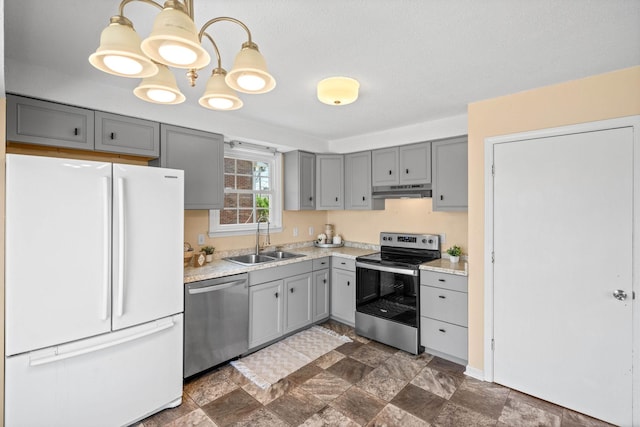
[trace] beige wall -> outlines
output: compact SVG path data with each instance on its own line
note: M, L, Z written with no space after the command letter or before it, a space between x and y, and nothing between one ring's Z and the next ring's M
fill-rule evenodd
M329 223L334 224L335 232L342 235L347 241L352 241L379 244L379 233L383 231L414 233L426 233L445 234L446 243L441 246L443 250L455 244L462 247L464 253L467 253L467 212L432 212L432 199L426 198L424 199L391 199L385 201L385 210L377 211L329 211L327 219Z
M448 213L432 211L431 199L408 199L406 200L387 200L384 211L283 211L283 232L270 234L272 245L312 241L315 236L323 231L326 223L334 224L335 233L342 235L346 241L375 244L379 244L379 232L385 231L446 234L446 242L443 246L443 250L454 244L461 246L465 254L467 246L467 212ZM255 235L207 238L208 228L208 210L190 210L185 212L185 241L197 248L198 234L205 234L205 245L215 246L220 251L250 248L255 245ZM293 236L293 227L298 227L299 234L297 238ZM310 226L314 227L314 235L310 237L308 230Z
M469 126L469 253L471 261L469 267L469 366L479 370L484 370L484 220L484 140L488 137L594 121L640 114L640 66L582 79L470 104L468 108Z

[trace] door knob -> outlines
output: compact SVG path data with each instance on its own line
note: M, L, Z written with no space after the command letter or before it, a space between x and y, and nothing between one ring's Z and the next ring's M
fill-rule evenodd
M613 292L613 297L617 299L618 300L622 301L626 300L627 296L626 292L623 290L617 290Z

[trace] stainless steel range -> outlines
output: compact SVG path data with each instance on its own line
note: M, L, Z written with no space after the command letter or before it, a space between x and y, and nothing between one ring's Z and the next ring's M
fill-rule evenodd
M410 234L383 232L380 235L381 252L356 258L356 312L355 325L357 334L415 354L422 351L419 344L419 267L421 263L441 258L439 239L439 235L419 234Z

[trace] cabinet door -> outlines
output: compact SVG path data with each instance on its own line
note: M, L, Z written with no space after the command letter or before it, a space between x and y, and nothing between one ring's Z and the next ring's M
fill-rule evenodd
M393 147L393 148L374 150L372 153L372 182L373 186L382 186L395 185L399 184L399 178L398 174L399 164L398 147Z
M337 210L344 209L344 155L316 155L317 176L316 191L317 200L316 209L321 210Z
M399 147L400 167L400 184L404 185L413 184L427 184L431 183L431 142L407 145Z
M252 348L277 338L283 334L284 319L283 318L284 310L283 279L258 285L249 288L250 319L249 338L249 347Z
M101 151L145 156L157 158L160 152L160 146L159 123L140 119L102 112L95 112L95 147L96 151Z
M331 282L331 317L353 326L355 323L355 272L338 269L332 269Z
M285 210L315 210L316 173L315 154L301 151L292 151L284 154L284 204Z
M371 151L356 153L345 155L345 209L372 209L372 201L371 194L372 190L371 179Z
M94 150L94 111L40 100L11 95L7 95L7 118L6 129L8 141L19 142L76 149L89 150Z
M222 135L162 124L161 129L161 149L160 166L175 169L181 169L185 171L185 209L222 209L224 204L223 170L224 154L224 144Z
M305 210L315 210L316 200L315 202L316 178L316 168L315 170L316 162L315 155L311 153L300 152L300 209Z
M433 163L433 211L466 211L468 208L468 162L467 137L463 137L448 141L439 141L432 143Z
M313 272L313 288L314 296L313 301L314 305L313 314L313 321L315 322L327 318L330 313L330 291L329 268Z
M312 273L305 274L284 279L284 289L286 293L286 298L285 333L304 327L312 322L312 299L313 295L312 286Z

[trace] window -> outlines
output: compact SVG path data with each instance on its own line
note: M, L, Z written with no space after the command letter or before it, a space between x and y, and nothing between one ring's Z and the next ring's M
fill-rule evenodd
M277 153L257 153L231 149L226 149L224 163L224 209L210 211L210 236L218 236L254 233L256 229L256 223L258 219L265 218L269 219L271 232L281 230L282 205L281 184L281 155Z

